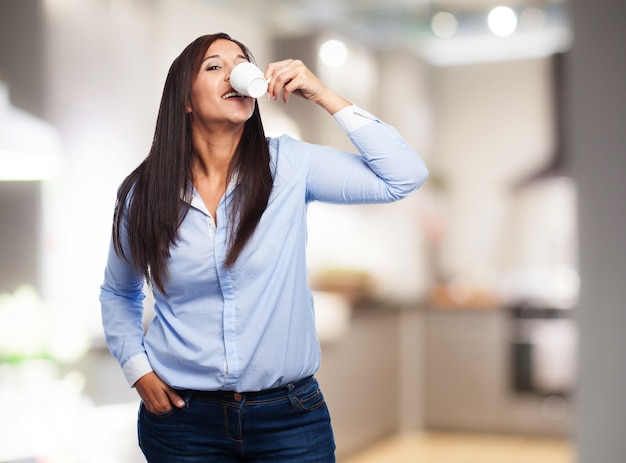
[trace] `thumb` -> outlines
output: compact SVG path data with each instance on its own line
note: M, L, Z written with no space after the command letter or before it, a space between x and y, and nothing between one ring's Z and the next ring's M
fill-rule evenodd
M167 392L168 397L172 404L179 408L182 408L186 406L185 402L175 391L168 387Z

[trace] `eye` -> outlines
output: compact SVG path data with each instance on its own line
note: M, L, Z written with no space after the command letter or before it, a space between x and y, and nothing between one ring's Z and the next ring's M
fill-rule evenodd
M221 68L217 65L211 65L207 66L206 70L208 71L212 71L220 69Z

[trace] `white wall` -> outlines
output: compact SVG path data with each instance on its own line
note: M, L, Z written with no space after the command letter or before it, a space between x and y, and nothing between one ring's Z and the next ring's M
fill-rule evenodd
M544 230L545 223L537 219L553 214L558 230L572 228L572 198L569 186L556 186L557 208L550 203L550 188L535 194L532 188L516 193L515 184L545 166L554 154L552 97L549 58L539 58L434 68L431 88L434 93L435 132L433 144L435 152L431 166L434 177L441 178L445 185L441 191L440 203L446 224L438 261L443 276L451 280L462 279L479 288L497 289L508 273L541 269L551 263L551 253L543 254L529 263L526 254L520 256L519 249L545 251L544 241L554 235L552 229ZM529 224L526 228L510 226L513 221L518 224ZM567 208L558 208L563 203Z

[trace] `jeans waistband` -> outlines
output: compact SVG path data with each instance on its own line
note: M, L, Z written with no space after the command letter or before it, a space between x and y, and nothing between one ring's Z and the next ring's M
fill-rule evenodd
M187 392L191 393L191 397L202 400L203 399L213 400L216 399L233 399L237 402L241 401L244 397L248 400L261 400L278 397L288 394L290 392L307 385L314 379L314 376L308 376L308 377L295 381L279 387L259 391L249 392L242 392L222 390L212 391L188 390Z

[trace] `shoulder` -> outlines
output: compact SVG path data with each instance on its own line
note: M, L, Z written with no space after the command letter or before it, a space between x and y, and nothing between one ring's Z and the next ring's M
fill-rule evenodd
M307 164L311 152L315 149L315 145L296 139L286 133L280 136L268 138L270 154L272 164L278 168L286 164L295 167L302 167Z
M301 149L308 144L291 136L287 134L283 134L277 137L268 137L268 141L271 152L281 152L287 150L296 150Z

